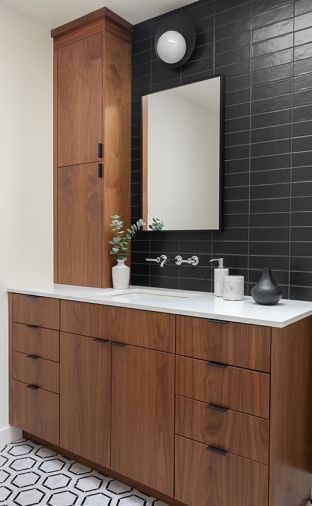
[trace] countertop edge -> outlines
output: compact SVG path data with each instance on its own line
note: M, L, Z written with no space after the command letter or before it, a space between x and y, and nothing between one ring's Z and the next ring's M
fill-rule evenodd
M98 299L96 300L91 298L66 294L56 294L27 289L7 288L7 293L12 293L37 296L62 300L69 300L73 301L114 307L118 307L169 314L215 320L222 320L239 323L277 328L284 328L305 318L312 316L312 309L280 322L268 320L261 320L254 318L244 316L240 317L216 313L205 313L202 311L198 312L194 310L176 309L145 305L119 301L114 302L113 300L105 299Z

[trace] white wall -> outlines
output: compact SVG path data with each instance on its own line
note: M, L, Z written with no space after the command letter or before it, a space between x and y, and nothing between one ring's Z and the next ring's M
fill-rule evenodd
M26 283L46 283L52 281L52 43L48 29L37 24L7 9L0 7L0 444L15 436L8 428L8 373L7 300L6 287L14 285L20 285Z

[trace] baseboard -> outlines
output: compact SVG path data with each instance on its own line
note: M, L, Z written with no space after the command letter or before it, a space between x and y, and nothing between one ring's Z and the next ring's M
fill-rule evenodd
M10 426L6 426L8 427L0 428L0 447L3 445L10 443L19 439L22 437L22 432L20 429Z

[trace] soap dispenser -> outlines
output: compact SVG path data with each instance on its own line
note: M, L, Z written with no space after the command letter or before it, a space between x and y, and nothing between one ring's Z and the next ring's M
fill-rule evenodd
M218 297L222 297L223 295L223 290L224 276L230 275L229 274L229 270L228 268L224 268L224 260L223 258L219 258L217 259L213 259L209 261L212 262L218 262L218 267L214 269L214 295Z

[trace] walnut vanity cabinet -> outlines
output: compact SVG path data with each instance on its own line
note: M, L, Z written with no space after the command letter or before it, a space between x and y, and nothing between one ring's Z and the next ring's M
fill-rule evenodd
M54 245L55 283L100 287L111 287L111 260L107 251L110 230L108 225L113 214L120 213L127 225L130 219L130 197L131 59L131 25L108 9L104 8L53 30L54 48Z
M66 300L10 294L10 422L22 428L27 435L59 447L60 451L95 466L102 471L161 498L164 502L192 506L291 506L304 504L309 496L312 479L312 390L311 386L312 318L305 318L284 328L226 322Z

